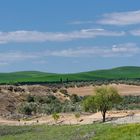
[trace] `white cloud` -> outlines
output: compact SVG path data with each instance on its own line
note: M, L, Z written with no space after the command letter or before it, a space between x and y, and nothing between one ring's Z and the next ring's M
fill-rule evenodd
M14 51L11 51L7 52L1 52L0 55L0 65L7 65L12 63L19 62L26 60L36 59L40 57L42 55L39 53L30 53L17 51L13 52Z
M122 44L114 45L110 47L100 47L102 46L94 47L83 47L74 49L70 49L60 50L51 52L50 51L48 55L62 57L125 57L132 56L136 54L140 54L140 49L136 44L132 43L125 43L127 44Z
M81 29L83 30L69 32L65 33L59 33L47 32L29 31L22 31L4 32L0 32L0 42L1 44L6 43L10 43L14 42L15 43L38 42L55 41L67 41L77 39L79 39L94 38L98 36L123 36L125 34L124 32L110 31L102 29Z
M46 58L50 56L55 57L69 57L73 58L80 57L128 57L133 56L137 54L140 54L140 49L136 44L132 43L127 43L123 44L119 44L108 47L100 46L94 47L96 46L90 47L81 47L73 48L58 50L46 50L38 52L22 52L18 51L12 52L13 51L5 52L1 52L0 55L0 65L5 65L12 64L18 62L26 61L30 63L31 62L35 64L45 64L47 63Z
M136 36L140 36L140 29L136 29L138 30L133 30L129 32L131 35Z
M140 24L140 10L137 10L137 11L121 12L111 13L105 14L103 15L103 19L102 19L97 22L101 24L116 25L127 25L136 24Z

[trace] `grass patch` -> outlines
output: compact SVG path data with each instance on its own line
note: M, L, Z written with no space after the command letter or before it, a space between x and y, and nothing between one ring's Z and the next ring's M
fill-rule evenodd
M108 127L106 130L105 128L103 132L102 129L99 131L97 131L97 133L95 137L94 136L93 140L139 140L140 138L140 124L129 124L125 125L120 125Z
M54 126L41 125L37 126L9 126L0 126L0 140L45 140L139 140L140 138L140 124L119 125L104 124L94 124L90 125L82 125L80 126L78 125Z

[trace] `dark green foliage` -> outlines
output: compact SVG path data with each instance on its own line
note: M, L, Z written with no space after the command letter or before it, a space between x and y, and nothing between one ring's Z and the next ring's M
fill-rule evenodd
M81 99L78 95L74 94L70 96L70 99L72 103L80 102L81 100Z
M37 104L33 102L24 102L26 103L22 103L18 108L18 110L21 114L22 113L26 115L29 115L36 114L37 110Z
M122 98L122 102L119 104L114 106L114 108L121 110L125 110L123 109L127 110L132 109L130 110L136 109L140 109L140 96L123 96Z
M48 114L48 115L50 114L64 112L70 112L81 111L81 106L79 100L80 102L80 97L74 95L73 100L74 101L68 101L62 102L57 98L53 95L45 95L47 96L43 95L42 96L40 95L28 95L25 102L21 103L18 107L18 112L26 115L32 115L38 113Z
M34 102L35 100L33 95L28 95L27 98L27 102Z
M82 107L80 102L74 103L73 103L70 101L65 101L62 105L62 112L81 112L82 111Z

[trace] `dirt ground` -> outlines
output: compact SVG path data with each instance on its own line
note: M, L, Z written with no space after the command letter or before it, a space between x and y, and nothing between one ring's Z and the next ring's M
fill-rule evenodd
M117 84L111 84L111 86L113 86L118 89L119 94L122 95L133 95L137 96L140 95L140 86L130 85L121 84L115 85ZM96 86L85 86L87 87L83 87L77 88L78 87L72 88L68 88L68 92L71 94L76 94L80 96L90 95L94 95L95 87Z
M86 113L81 114L80 118L76 119L76 118L74 114L66 113L59 114L60 116L59 121L58 119L57 124L63 125L64 124L69 124L67 125L76 124L81 124L79 125L86 124L91 124L95 122L101 122L102 120L102 116L100 112L92 114ZM107 123L126 123L136 123L134 122L140 123L140 110L136 110L134 111L111 111L107 113L106 117L107 119ZM34 119L28 120L30 121L24 120L19 120L21 121L15 120L7 120L3 118L0 118L0 125L31 125L44 124L53 125L57 123L53 120L53 119L51 115L47 116L41 116Z

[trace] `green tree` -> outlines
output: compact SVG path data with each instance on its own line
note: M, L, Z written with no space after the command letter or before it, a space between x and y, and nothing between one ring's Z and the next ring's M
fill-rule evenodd
M102 87L97 87L95 91L96 94L95 97L94 101L96 105L96 108L101 111L103 119L103 122L105 122L106 116L106 112L111 109L112 109L113 105L116 104L120 103L121 102L121 98L119 94L118 93L117 89L113 87L109 86L100 86Z
M92 112L92 113L97 111L94 99L94 96L89 96L87 97L83 100L82 105L84 109L84 111L88 112Z

